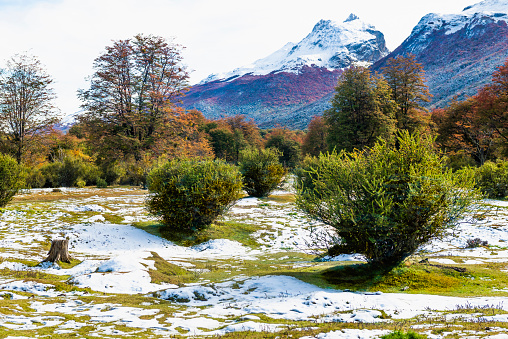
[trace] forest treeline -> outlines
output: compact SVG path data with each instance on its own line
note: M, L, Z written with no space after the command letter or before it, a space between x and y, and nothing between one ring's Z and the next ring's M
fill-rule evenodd
M277 148L280 162L290 170L297 168L305 157L333 151L363 150L373 146L379 139L395 144L397 132L403 130L433 137L435 146L448 156L447 165L456 170L466 166L479 167L490 161L497 161L500 168L508 152L508 61L493 74L491 83L479 90L478 94L463 101L454 101L447 107L429 111L424 106L432 99L425 82L424 69L411 54L390 59L380 74L371 72L368 68L353 66L345 70L339 79L330 108L321 115L314 117L305 131L296 131L281 127L263 130L245 116L226 117L218 120L207 120L198 110L187 110L178 105L188 86L189 73L182 64L181 47L161 37L138 35L130 39L114 41L95 59L88 88L79 90L78 96L82 103L82 110L73 126L65 133L55 128L60 113L54 105L55 94L51 86L53 80L36 57L18 54L7 62L0 76L0 152L11 156L26 169L27 187L45 187L125 184L144 185L151 169L172 159L220 159L236 164L243 149Z

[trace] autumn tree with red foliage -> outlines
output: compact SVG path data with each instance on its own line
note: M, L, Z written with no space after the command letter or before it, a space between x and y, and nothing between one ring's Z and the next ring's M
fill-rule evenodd
M314 116L310 122L307 129L308 129L302 144L302 153L305 155L315 156L319 156L320 153L324 153L328 150L328 146L326 142L327 134L327 127L324 120L321 116Z
M481 105L478 101L478 96L476 96L461 102L454 101L447 109L437 109L432 112L432 119L436 126L438 135L436 141L441 148L451 154L465 153L474 159L477 165L481 165L491 157L493 152L497 135L495 129L483 123L481 115Z
M141 159L144 152L150 151L156 143L157 137L172 119L178 120L180 115L176 108L176 104L187 86L188 74L181 62L180 46L172 44L162 37L137 35L132 39L114 41L94 62L94 73L91 77L89 90L79 90L78 95L83 102L84 112L79 118L91 149L99 154L99 162L122 157L132 157L137 161Z

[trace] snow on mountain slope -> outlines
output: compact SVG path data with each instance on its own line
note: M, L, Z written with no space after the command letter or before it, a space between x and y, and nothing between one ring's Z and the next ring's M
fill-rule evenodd
M443 14L431 13L424 16L413 30L410 37L414 36L418 36L411 51L414 55L426 48L430 42L429 36L435 32L440 31L447 35L453 34L465 28L471 32L473 27L479 25L487 25L485 24L501 21L508 22L508 0L486 0L474 5L466 7L460 14Z
M374 71L381 71L387 60L400 55L414 54L418 62L422 64L426 72L426 82L433 97L430 107L445 107L455 97L462 100L469 96L475 95L479 89L490 81L492 73L508 59L508 0L486 0L465 8L462 12L455 14L437 14L433 13L425 15L414 28L410 36L396 49L389 55L375 63L372 67Z
M285 72L298 73L303 66L310 66L325 67L331 69L343 68L348 66L353 62L362 62L371 63L388 54L384 41L383 34L375 29L375 27L362 21L356 15L352 14L343 22L328 20L320 20L309 34L297 44L288 43L272 54L249 65L239 68L227 73L217 74L212 74L201 82L202 83L218 80L232 80L247 74L252 75L264 75L274 72Z

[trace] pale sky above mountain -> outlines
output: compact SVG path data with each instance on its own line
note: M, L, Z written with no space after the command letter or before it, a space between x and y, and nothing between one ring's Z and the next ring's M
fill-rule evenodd
M294 0L132 0L0 0L0 27L2 46L0 50L0 67L4 66L6 60L16 53L28 52L38 57L55 80L54 87L58 96L57 104L64 115L77 111L80 103L76 96L77 88L87 88L85 78L91 74L93 61L112 40L125 39L140 33L158 35L168 38L175 37L175 42L186 47L183 54L185 63L191 71L191 83L198 82L211 73L226 72L264 57L277 50L288 42L298 42L308 34L320 19L345 20L352 12L384 33L388 48L392 51L407 37L423 15L430 13L459 13L465 7L480 1L476 0L437 0L415 1L393 0L316 0L312 1Z

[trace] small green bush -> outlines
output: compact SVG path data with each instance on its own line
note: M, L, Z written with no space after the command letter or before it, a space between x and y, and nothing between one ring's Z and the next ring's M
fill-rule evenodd
M15 159L7 155L0 154L0 207L4 207L13 197L25 184L25 174L21 166L17 163Z
M279 156L282 154L277 150L272 148L264 149L246 148L240 152L240 160L239 164L241 173L243 177L244 188L249 196L260 197L264 197L270 194L280 183L286 171L279 161Z
M415 332L411 331L410 331L406 333L399 331L395 331L393 332L383 336L381 336L381 339L424 339L429 338L425 335L419 334Z
M508 194L508 161L499 161L495 163L487 161L481 167L477 168L475 173L476 185L486 196L493 199L500 198L505 198Z
M358 253L365 255L369 263L383 271L389 271L417 250L421 245L446 234L448 229L454 227L479 197L478 193L474 188L474 180L472 171L453 172L445 166L445 159L433 149L433 138L411 135L405 131L400 133L396 146L391 146L384 141L377 142L374 147L363 152L322 154L318 159L308 160L308 168L298 171L297 184L297 206L312 217L316 218L334 227L340 240L328 251L332 255Z
M146 203L150 213L160 218L165 226L170 229L187 232L194 232L206 228L218 217L227 211L240 196L242 185L241 176L236 166L220 161L173 160L152 170L148 177L148 188L150 193Z
M79 188L85 188L86 186L86 181L84 181L84 180L80 178L81 179L77 179L75 183L75 186Z
M96 183L97 188L107 188L108 185L107 184L106 180L102 178L97 178Z

